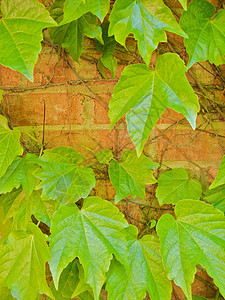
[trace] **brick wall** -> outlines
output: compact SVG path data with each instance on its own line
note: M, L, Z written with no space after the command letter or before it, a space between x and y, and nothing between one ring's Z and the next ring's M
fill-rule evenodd
M30 82L22 75L0 65L0 86L5 92L2 102L3 109L11 119L13 126L18 127L23 133L23 143L28 152L38 153L39 147L33 138L43 141L46 148L61 146L71 146L84 155L86 165L92 166L96 170L97 184L92 193L110 200L114 199L115 192L107 176L106 167L98 164L92 151L97 152L104 148L112 149L117 157L121 157L123 150L134 148L123 122L119 122L111 132L109 132L110 122L107 108L113 89L126 65L139 62L141 58L137 51L137 46L132 38L128 38L128 48L131 52L127 54L119 44L116 49L116 55L118 59L118 66L115 79L110 79L110 73L106 71L109 80L103 79L97 68L97 60L99 56L95 49L94 44L89 38L84 39L84 50L80 63L72 62L73 70L62 58L58 62L58 55L53 48L45 44L35 67L34 82ZM220 65L220 76L216 69L206 61L192 67L187 76L194 89L198 93L201 106L201 111L197 120L197 130L193 131L182 115L167 109L157 123L144 150L145 154L155 161L162 163L162 169L182 167L187 168L192 176L201 181L205 190L215 176L225 151L225 142L224 109L225 103L224 88L225 67ZM129 202L119 205L120 209L124 212L130 222L141 227L139 220L152 217L145 207L151 201L153 206L158 207L156 201L152 197L152 187L148 187L146 200L136 199L136 204ZM158 49L153 55L151 64L153 67L157 56L167 51L178 51L186 61L187 57L181 38L168 33L172 46L162 42ZM216 293L208 284L196 279L194 285L194 292L208 298L213 297ZM176 289L178 299L183 299L183 295L179 288ZM159 216L164 212L156 209L152 214ZM179 10L179 6L173 1L172 6ZM215 1L212 3L217 6L219 2ZM43 125L44 115L45 113L45 125Z

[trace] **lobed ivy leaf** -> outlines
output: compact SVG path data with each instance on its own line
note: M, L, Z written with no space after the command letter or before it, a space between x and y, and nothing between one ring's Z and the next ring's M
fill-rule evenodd
M218 209L225 213L225 184L224 184L212 189L208 189L206 192L205 198L208 202L212 203L213 206Z
M147 184L152 184L157 182L153 175L152 169L158 166L158 164L154 163L147 157L142 154L138 159L136 152L128 149L123 152L120 163L115 160L112 160L109 165L109 176L112 183L117 193L115 197L115 203L117 203L122 199L130 195L134 198L137 196L143 199L145 198L145 188Z
M102 35L104 43L104 45L101 45L98 40L95 41L95 45L98 52L102 53L102 56L99 58L98 63L98 67L100 72L106 80L107 78L103 66L108 69L110 70L113 79L115 77L117 65L117 59L114 55L116 43L114 36L108 36L108 31L109 23L104 23L101 25L102 29Z
M0 205L3 209L4 214L3 221L4 222L13 218L16 223L18 228L21 229L26 229L30 221L30 219L32 212L31 206L30 201L31 203L31 198L27 196L26 192L20 188L19 190L14 189L9 193L3 194L0 198Z
M21 145L20 144L20 131L16 128L13 129L15 130L10 130L7 125L7 120L3 117L2 119L1 117L0 136L0 178L2 177L8 168L14 160L15 159L17 155L22 155L23 151L23 149ZM4 124L2 123L5 122Z
M138 64L127 66L122 73L119 83L115 87L109 106L109 115L111 122L111 129L116 122L128 112L126 118L128 125L128 131L137 151L139 157L152 129L161 115L168 106L176 111L182 113L187 119L195 130L197 113L199 109L198 99L185 76L186 68L183 62L177 54L166 53L159 57L156 64L155 71L144 65Z
M50 289L47 284L45 277L45 264L50 258L49 250L47 245L45 236L38 227L31 223L30 223L26 232L22 230L11 232L7 240L6 240L0 253L0 284L10 288L13 296L18 299L29 300L36 299L37 293L39 291L53 297Z
M224 155L221 163L220 163L218 172L216 177L212 184L210 185L209 190L210 190L225 184L225 157Z
M108 292L108 300L123 299L130 299L135 300L144 299L147 290L151 299L158 300L170 300L172 289L171 283L167 278L166 272L163 267L162 260L160 254L160 244L158 238L154 236L146 235L139 240L137 238L138 231L136 227L132 226L129 230L131 233L129 239L129 270L126 270L118 261L114 260L111 263L109 271L107 274L107 280L106 289Z
M123 231L128 225L123 215L114 205L109 202L96 197L90 197L85 200L81 210L74 204L68 204L60 207L56 213L55 213L51 229L50 244L51 257L50 266L56 288L58 288L60 274L70 261L78 257L84 269L84 274L86 282L90 285L93 290L95 299L98 299L101 288L106 278L105 274L108 270L112 254L123 264L127 264L127 249L125 233Z
M191 289L191 285L194 280L194 276L196 271L196 265L199 264L206 269L209 275L213 278L215 283L219 287L221 295L225 296L225 286L224 282L225 274L225 218L223 213L212 206L201 201L189 200L180 200L175 207L176 221L172 215L166 214L161 217L157 225L157 232L160 238L161 246L161 252L165 269L168 273L168 279L174 280L175 284L181 287L188 299L192 300Z
M83 269L81 265L78 260L75 260L68 264L68 265L63 271L60 276L58 290L56 290L53 280L50 285L52 291L55 298L55 300L69 300L72 298L77 297L81 300L94 300L94 298L91 291L87 290L90 289L89 285L83 282L81 282L80 273L82 272L83 275ZM77 292L76 293L78 287L79 291ZM100 299L102 300L102 298L100 295ZM49 296L47 299L50 300Z
M165 30L178 34L184 37L186 34L182 30L178 24L169 8L164 3L162 0L153 0L150 2L147 0L117 0L114 5L112 12L109 18L110 23L109 30L109 35L114 35L117 42L125 46L125 41L127 36L132 32L138 43L139 51L147 65L149 65L152 53L157 47L159 42L166 42L167 40Z
M31 196L32 204L32 214L40 221L44 223L50 227L54 212L56 211L57 204L55 200L46 200L42 198L42 191L40 190L34 190Z
M81 198L86 198L89 194L91 190L95 185L95 176L93 170L87 167L79 166L83 159L82 155L78 153L75 149L68 147L59 147L49 150L45 150L43 156L39 159L39 163L42 168L34 173L36 177L43 181L38 186L39 189L43 188L42 195L43 199L57 199L59 202L64 203L73 202L77 201Z
M99 43L103 43L102 36L102 32L101 28L98 24L97 17L91 14L92 13L88 13L79 18L79 19L58 27L51 28L49 32L50 36L54 43L60 47L62 46L68 50L73 60L78 61L78 60L82 53L83 49L82 42L83 44L83 34L91 38L95 38L101 42Z
M37 178L32 174L35 170L39 169L39 165L37 163L38 158L36 155L32 154L27 154L23 157L17 157L13 162L8 168L4 175L0 178L0 194L4 193L11 192L13 188L19 188L21 185L28 195L31 195L32 192L38 183L39 182Z
M156 190L156 196L158 199L160 205L167 204L176 204L179 200L188 199L199 200L202 194L202 186L200 182L194 179L189 179L188 173L186 169L179 168L175 169L166 172L161 175L158 180L158 186Z
M90 287L86 282L85 273L84 275L84 270L81 264L77 261L77 265L79 270L79 281L72 295L72 298L77 297L79 297L81 299L85 299L85 295L87 298L88 299L94 299L93 294ZM100 299L102 299L101 295L100 294Z
M209 60L210 63L214 63L218 65L225 63L225 25L224 27L225 19L225 10L220 10L216 15L214 6L210 2L203 0L197 0L192 2L188 6L188 10L183 12L182 16L180 20L180 24L188 36L184 41L187 51L189 55L188 68L189 68L195 63L201 61Z
M113 159L114 155L113 156L112 150L108 149L102 149L101 151L96 154L96 157L99 162L100 163L105 164L109 164L109 162Z
M0 205L3 209L3 221L4 223L8 221L13 217L16 223L18 228L26 228L30 221L31 215L35 215L36 218L49 226L51 225L52 216L55 211L55 201L49 200L51 201L44 201L41 197L41 191L34 191L29 197L24 190L20 188L19 190L14 189L9 193L5 194L0 197Z
M60 25L63 25L71 22L78 19L83 15L88 12L90 12L98 17L101 21L101 23L108 12L109 8L109 0L84 0L86 1L80 0L75 0L77 1L71 0L66 0L64 7L64 17Z
M50 286L54 296L54 299L59 300L70 300L75 289L79 281L79 275L78 262L75 260L68 264L68 265L63 271L60 276L58 289L57 291L52 280Z
M33 81L33 71L35 63L37 62L38 56L41 50L41 42L43 38L42 31L44 28L56 25L55 21L50 17L48 12L42 4L35 0L27 0L23 1L19 0L1 0L1 9L4 17L0 21L0 46L1 50L0 63L5 66L24 74L30 81Z

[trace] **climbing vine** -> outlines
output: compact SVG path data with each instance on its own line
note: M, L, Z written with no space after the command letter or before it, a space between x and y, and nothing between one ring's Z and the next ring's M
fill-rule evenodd
M222 110L190 71L198 91L187 80L186 73L192 65L209 60L224 85L225 80L218 66L225 63L225 12L221 5L216 8L206 0L196 0L187 5L187 1L179 0L182 10L181 16L161 0L63 0L47 1L46 6L35 0L2 0L0 26L0 64L23 74L33 82L33 71L41 49L41 42L51 47L95 97L108 109L112 129L116 123L127 124L127 129L136 150L125 149L120 158L108 148L94 154L100 165L105 165L108 176L116 192L114 202L91 195L96 183L96 170L84 164L84 156L72 147L59 147L48 149L44 143L33 137L39 149L38 156L23 145L20 130L14 127L10 119L1 106L0 126L0 299L54 299L59 300L75 298L84 299L102 299L103 292L107 291L109 300L125 299L134 300L144 299L147 292L151 300L171 300L172 281L182 289L188 300L192 299L191 285L194 280L197 265L201 266L214 281L218 295L225 296L225 157L221 163L216 178L203 194L201 182L190 177L186 169L179 168L160 173L162 161L154 163L144 151L146 145L154 140L150 135L159 118L167 107L182 114L191 126L195 131L197 115L200 111L199 95L209 102L201 102L201 109L206 110L212 101L215 111L223 116ZM83 41L85 36L94 40L96 50L101 54L97 64L102 77L107 79L106 72L107 68L115 77L117 65L115 50L118 45L127 53L126 38L136 39L138 50L136 54L140 62L126 66L113 92L109 106L86 85L85 81L76 74L71 61L79 61L83 51ZM123 213L114 205L125 199L145 198L149 185L160 207L165 204L170 205L164 214L157 219L147 220L144 229L139 231L137 227L130 224ZM187 63L167 36L166 31L175 34L183 39L189 58ZM161 42L167 42L168 49L158 56L155 66L150 66L152 54ZM149 204L148 211L153 208Z

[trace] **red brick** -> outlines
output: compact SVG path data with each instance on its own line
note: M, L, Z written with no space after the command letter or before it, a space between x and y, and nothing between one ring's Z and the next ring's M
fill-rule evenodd
M82 59L80 59L79 63L73 63L74 67L74 68L79 76L83 79L101 79L101 77L99 74L97 67L97 65L90 62L86 60ZM77 79L75 75L73 77Z
M0 65L0 86L4 87L8 87L17 86L20 84L20 78L25 76L20 74L20 73L9 68L4 66Z
M74 94L53 93L51 94L40 94L10 95L4 96L4 100L2 102L3 107L5 107L7 111L11 116L13 125L16 126L26 126L43 125L44 105L43 99L45 101L46 125L58 125L79 124L83 124L83 119L82 115L83 111L83 101L84 97L80 95Z
M94 120L95 124L110 124L110 120L108 116L108 109L104 106L98 101L94 101ZM105 94L101 93L99 95L108 105L111 98L111 94L109 93Z
M107 130L70 130L72 131L67 130L63 130L63 125L62 127L62 131L51 131L49 130L45 132L45 140L47 144L47 148L51 148L61 146L71 146L75 148L79 152L80 152L89 158L93 157L93 153L87 149L89 148L93 151L98 152L104 148L113 149L114 144L113 137L114 133L109 134ZM42 138L42 132L40 135L40 141Z
M186 161L187 159L185 155L192 161L208 161L208 134L204 133L198 134L192 142L192 140L197 133L196 131L190 130L183 130L172 130L164 136L159 137L160 142L158 144L158 151L160 155L166 146L166 150L162 160L167 161ZM169 142L168 140L169 137Z
M65 82L71 80L77 80L77 78L67 64L61 59L58 62L58 55L54 53L53 54L49 53L41 53L39 56L38 62L36 64L34 70L34 81L33 83L29 81L28 82L28 86L44 85L50 82L52 83Z
M157 124L172 124L179 121L185 117L182 114L178 113L173 110L169 108L166 108L166 109L157 122Z

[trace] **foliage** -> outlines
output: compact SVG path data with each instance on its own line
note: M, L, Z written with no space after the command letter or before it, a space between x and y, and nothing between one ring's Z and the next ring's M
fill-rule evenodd
M49 14L43 6L35 0L26 0L23 5L17 0L1 0L1 10L3 14L0 24L1 56L0 63L24 74L28 79L33 80L33 72L34 66L37 61L39 52L41 51L42 31L45 28L55 25L54 19L50 18Z
M189 55L188 68L200 61L208 60L216 64L224 63L225 36L224 29L224 9L216 12L213 5L204 0L196 0L187 5L187 1L179 0L184 9L179 26L171 11L162 0L118 0L111 4L109 0L56 0L48 11L38 0L2 0L0 26L1 48L0 63L20 72L32 81L34 66L40 53L44 30L44 38L50 37L60 56L65 52L68 63L68 53L77 62L82 53L83 34L92 39L101 55L98 62L99 70L106 79L105 67L109 69L114 79L117 63L115 52L118 43L126 48L126 37L137 40L142 63L130 65L125 68L114 90L109 106L109 116L111 120L111 128L126 114L128 131L137 151L126 149L120 157L109 149L105 149L95 154L100 166L106 168L110 179L116 191L115 203L93 196L96 182L94 168L85 164L82 155L70 147L42 148L38 156L27 152L21 145L19 128L14 128L2 114L0 118L0 193L4 194L0 198L0 299L40 299L44 293L49 299L68 300L74 297L81 299L101 299L101 289L108 291L108 300L124 299L135 300L143 299L148 291L152 300L171 300L172 280L183 289L187 299L192 299L191 287L196 271L196 265L200 264L214 280L221 294L225 298L225 186L224 157L215 180L203 196L202 186L196 179L190 179L186 169L174 169L159 175L154 169L163 165L152 161L143 150L151 132L159 118L167 107L183 114L194 130L199 109L198 99L185 75L187 68L180 57L173 53L157 54L156 66L149 65L153 52L160 42L167 42L166 30L183 38ZM138 198L145 199L146 191L157 197L159 205L175 205L174 215L166 214L149 222L147 232L138 232L137 227L131 226L116 206L119 201Z
M188 199L199 200L202 194L202 187L200 182L194 179L189 179L186 169L179 169L174 169L170 171L164 173L159 177L158 182L158 186L156 192L156 196L158 199L160 205L167 204L171 204L169 203L176 204L180 200L184 199Z
M168 53L159 57L154 71L150 68L144 65L138 64L125 67L119 82L114 90L109 107L109 116L111 120L111 127L126 113L127 124L128 131L137 151L139 157L149 136L151 131L159 118L166 108L169 107L183 114L188 120L195 130L196 115L199 110L199 106L197 98L189 84L184 74L186 70L184 63L177 55ZM171 74L171 68L173 71Z
M219 65L225 63L225 57L224 59L225 51L225 30L224 26L225 18L225 11L222 10L215 14L215 9L213 5L207 1L203 0L198 0L189 4L187 12L183 13L180 23L181 26L187 34L188 38L184 40L187 50L189 57L188 67L191 67L196 62L208 60L212 63Z
M175 207L176 220L169 214L162 216L157 225L157 232L159 235L161 243L161 251L166 271L167 270L169 278L174 280L174 282L180 286L186 294L188 299L191 299L191 284L193 281L196 270L195 266L199 264L208 271L209 275L213 277L216 284L220 289L220 291L224 296L225 256L225 219L224 215L221 211L217 210L210 205L202 202L197 202L193 200L180 200ZM173 257L173 259L168 259L169 257Z
M39 163L42 168L38 170L34 173L38 178L42 180L38 187L43 189L42 196L45 199L56 199L65 204L65 203L77 201L81 198L86 198L89 194L91 190L95 185L95 176L93 170L87 167L79 166L83 159L82 155L78 153L75 149L71 148L58 147L51 150L46 150L43 156L39 159Z
M109 270L106 288L109 294L109 299L119 299L121 294L126 299L143 299L145 296L145 291L148 290L151 299L170 299L172 286L165 273L160 255L160 244L158 239L154 236L147 235L137 241L137 228L131 226L127 228L128 233L127 236L129 251L129 271L126 270L124 266L115 260L112 261Z
M153 162L143 154L138 158L136 152L131 150L125 150L122 155L120 163L115 160L112 160L109 165L109 176L112 183L114 187L117 192L115 199L115 203L117 203L122 199L130 195L134 198L138 195L141 199L145 197L145 185L150 184L157 182L153 175L152 169L158 166L157 164Z
M159 42L166 42L166 37L165 30L184 36L185 35L179 26L168 7L160 0L151 1L151 5L147 0L140 1L132 0L117 0L114 6L109 19L110 23L109 30L109 35L114 35L117 42L125 46L126 37L131 33L133 33L136 40L138 41L139 51L147 65L150 63L151 56L152 52L156 49Z

